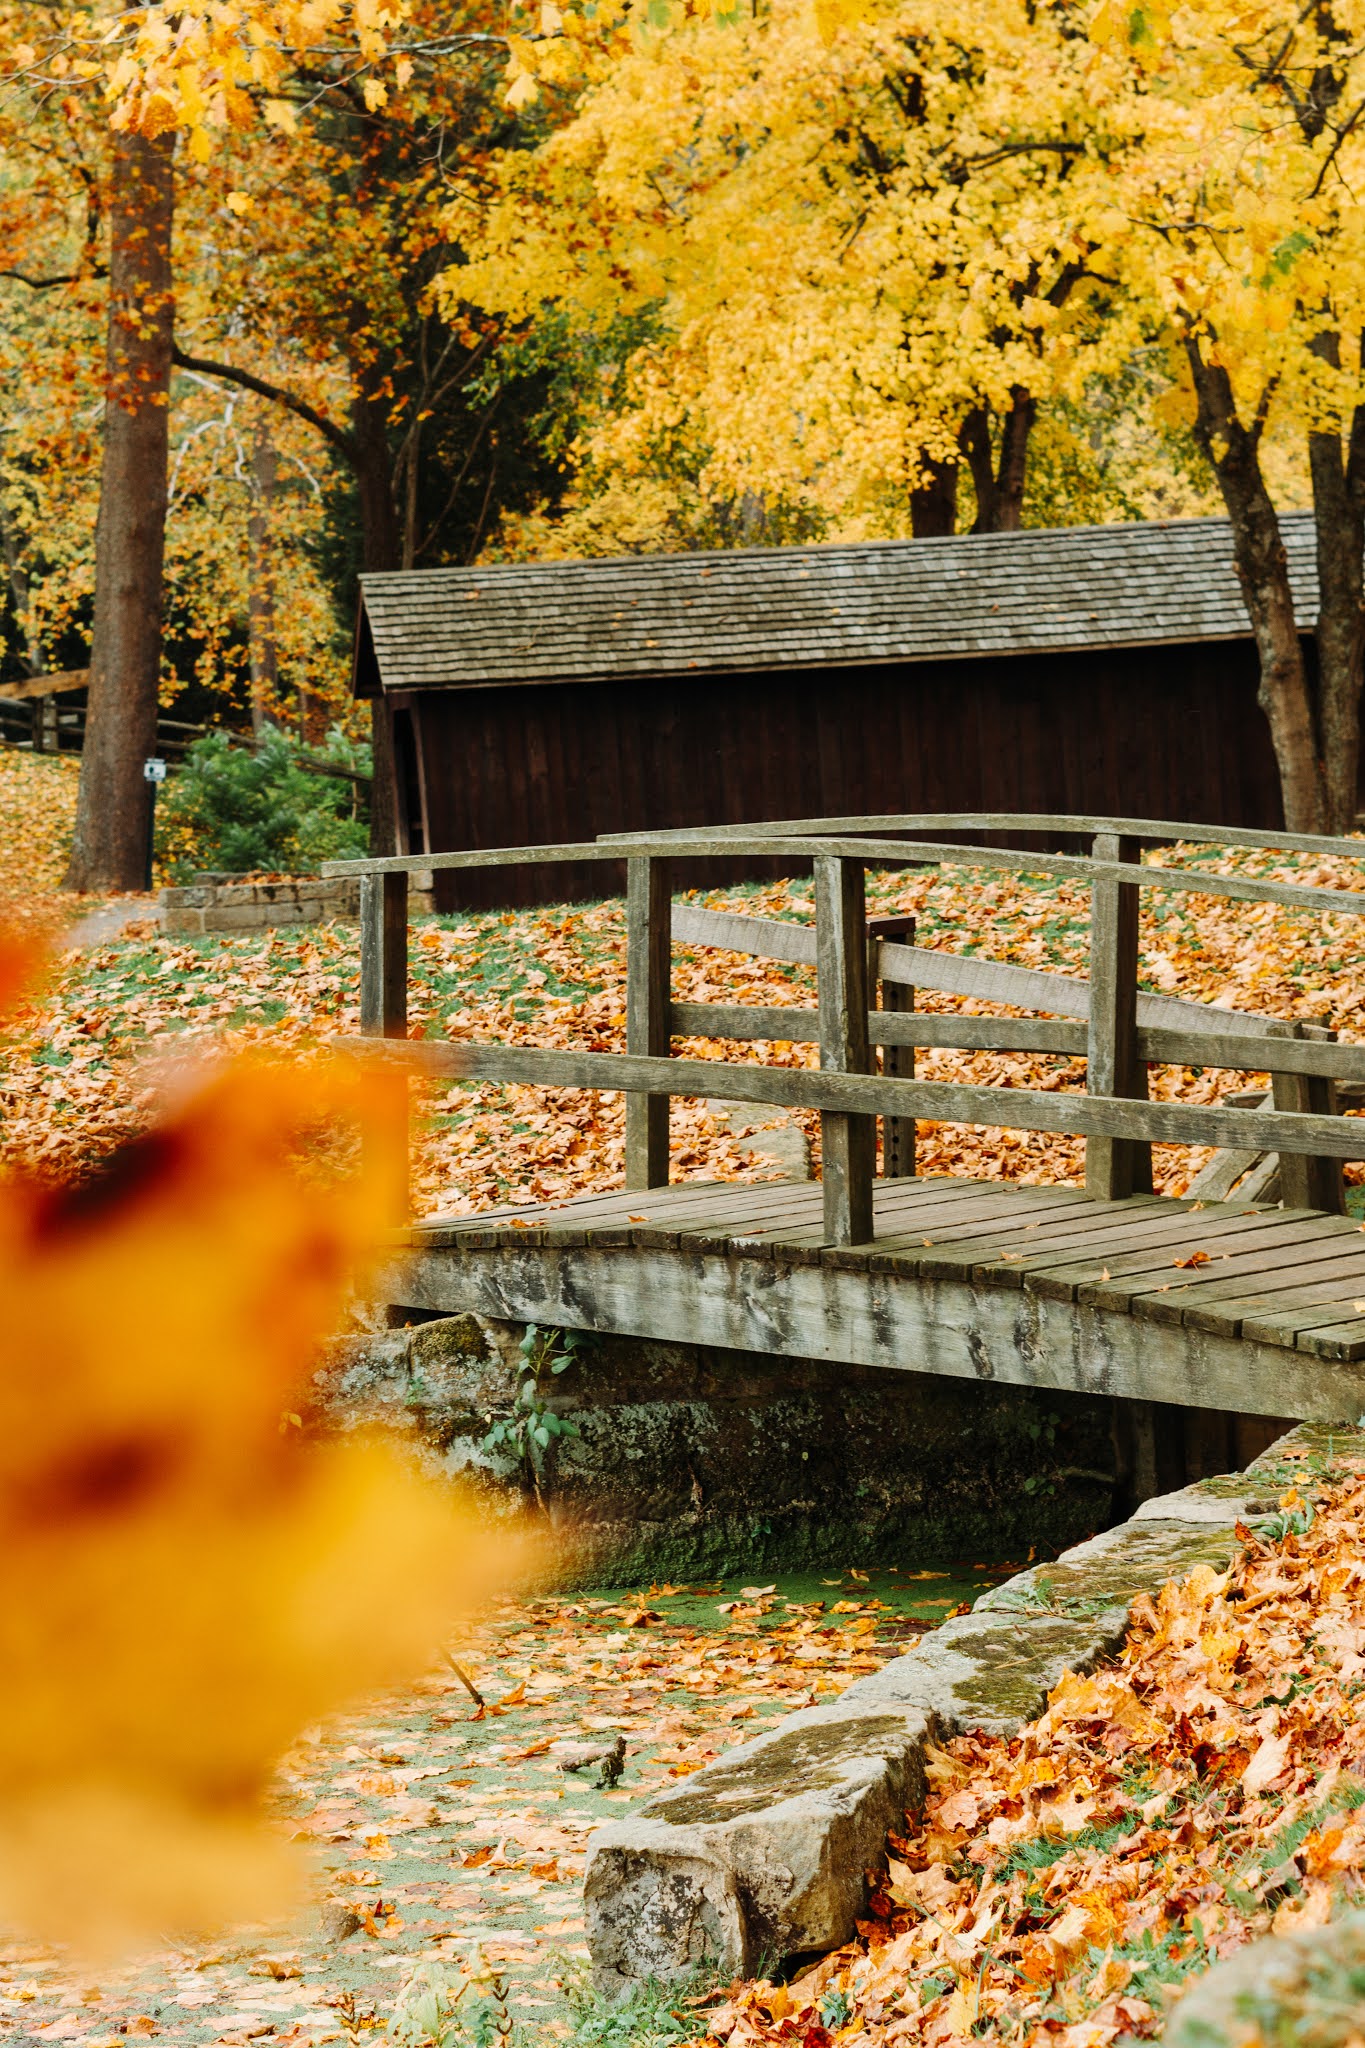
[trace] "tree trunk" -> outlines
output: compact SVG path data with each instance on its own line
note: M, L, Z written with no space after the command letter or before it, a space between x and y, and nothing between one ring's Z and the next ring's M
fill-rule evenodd
M252 484L247 526L248 552L248 641L252 730L258 736L266 724L277 725L278 649L276 630L274 574L270 529L270 511L278 480L278 463L268 418L262 411L256 420L252 446Z
M1309 434L1309 455L1313 492L1320 608L1315 634L1318 662L1318 728L1321 744L1326 829L1333 834L1354 830L1358 799L1361 688L1365 667L1365 417L1365 407L1354 410L1348 447L1344 452L1339 422ZM1338 336L1324 333L1315 343L1315 352L1339 366Z
M982 406L971 409L960 429L960 442L970 470L977 501L977 513L972 532L1011 532L1020 530L1027 475L1028 442L1037 414L1036 400L1020 386L1012 387L1010 409L1002 418L998 459L992 447L989 408Z
M951 535L956 531L957 500L959 465L955 462L931 461L921 457L921 483L910 494L912 534L915 539Z
M399 569L402 559L402 538L393 489L393 465L386 431L388 400L362 390L352 408L352 427L362 532L362 569L368 573ZM370 852L376 856L392 855L397 849L397 797L391 716L383 697L372 700L372 772L370 826Z
M137 889L143 887L151 804L142 764L155 747L161 641L163 560L168 478L168 411L174 312L171 249L174 205L173 134L150 139L131 133L114 134L105 414L100 501L96 537L95 595L88 708L73 847L64 885L76 890Z
M1241 422L1227 370L1204 360L1198 335L1185 338L1196 399L1195 437L1216 475L1232 527L1235 565L1257 647L1260 669L1259 702L1268 719L1280 777L1286 830L1314 834L1326 830L1327 808L1311 702L1279 521L1260 468L1259 447L1264 422L1260 413L1250 430Z

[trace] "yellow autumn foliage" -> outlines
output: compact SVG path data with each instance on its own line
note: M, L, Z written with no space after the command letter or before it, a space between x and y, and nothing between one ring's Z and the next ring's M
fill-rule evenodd
M332 1064L303 1069L237 1062L200 1080L94 1184L53 1190L12 1182L0 1187L0 1304L5 1344L0 1383L0 1642L0 1916L106 1951L154 1930L194 1927L275 1908L298 1878L289 1855L262 1823L259 1803L276 1757L307 1721L426 1658L449 1620L510 1570L512 1555L376 1445L321 1446L305 1441L299 1416L311 1354L394 1214L400 1117L391 1079ZM335 1153L361 1135L365 1170L339 1173Z

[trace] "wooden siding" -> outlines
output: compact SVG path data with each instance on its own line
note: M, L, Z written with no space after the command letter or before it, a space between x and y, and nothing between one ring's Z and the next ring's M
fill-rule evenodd
M427 852L570 841L615 831L860 812L951 809L1108 812L1271 828L1282 822L1278 782L1265 719L1257 707L1255 648L1246 640L1188 645L770 673L548 686L416 691L400 700L413 714L420 760ZM624 888L624 876L609 867L437 872L438 902L446 909L585 898ZM678 863L678 886L722 881L738 872L734 863Z

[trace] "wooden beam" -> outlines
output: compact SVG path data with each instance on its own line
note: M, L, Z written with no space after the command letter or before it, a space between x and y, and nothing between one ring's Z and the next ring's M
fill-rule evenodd
M627 1051L637 1055L666 1059L670 1048L670 897L667 860L638 854L627 862ZM626 1096L625 1149L625 1185L634 1190L666 1185L669 1178L669 1096L665 1093L631 1093Z
M1087 1055L1087 1092L1094 1096L1127 1099L1146 1098L1146 1071L1137 1054L1137 994L1139 897L1135 886L1097 878L1091 888L1089 1007ZM1133 1138L1095 1135L1086 1140L1086 1190L1092 1197L1109 1202L1153 1191L1150 1145ZM1133 843L1109 833L1097 835L1093 850L1097 861L1112 864L1133 858L1137 850Z
M1087 1032L1083 1023L1063 1020L945 1014L899 1008L900 996L914 993L902 984L886 984L883 991L897 998L897 1007L869 1011L869 1038L873 1045L901 1048L923 1047L1061 1054L1084 1056ZM672 1035L768 1042L819 1043L818 1011L808 1006L765 1006L740 1004L674 1003L670 1011ZM1359 1063L1365 1081L1365 1051L1362 1047Z
M885 981L1081 1018L1089 1016L1089 984L1084 978L1027 968L975 955L883 942L879 969ZM794 964L815 964L815 935L811 925L678 905L673 910L673 934L677 944L705 945ZM1226 1036L1233 1033L1264 1034L1269 1020L1263 1016L1178 998L1138 995L1138 1024L1172 1031L1214 1029Z
M88 669L69 672L55 672L34 677L28 677L0 685L0 700L19 701L43 698L53 695L78 691L88 688L90 671Z
M1285 1206L1310 1208L1337 1214L1345 1214L1345 1190L1340 1160L1326 1155L1284 1153L1280 1159L1281 1196ZM1277 1069L1271 1071L1272 1100L1276 1111L1334 1115L1339 1112L1334 1085L1330 1079ZM1297 1020L1277 1026L1275 1035L1302 1041L1312 1028Z
M1365 889L1351 890L1272 882L1258 878L1152 865L1134 865L1128 872L1086 858L990 847L846 836L800 838L777 835L730 837L713 830L668 840L669 851L679 857L704 858L778 857L806 862L819 857L858 859L868 866L897 870L929 864L988 868L1011 873L1072 877L1088 884L1096 878L1235 901L1266 902L1323 913L1365 917ZM543 864L551 861L618 861L640 851L640 841L624 837L584 843L324 862L320 871L326 876L433 869L466 870Z
M1162 844L1183 843L1257 849L1266 848L1336 855L1365 861L1365 842L1358 838L1292 834L1278 831L1225 827L1196 822L1117 817L1090 814L957 812L953 813L847 815L731 824L710 828L719 836L824 836L854 832L876 833L1009 831L1042 835L1065 834L1092 839L1097 832L1111 832L1130 839ZM629 839L639 844L663 844L688 834L689 827L612 835L615 840Z
M1334 1421L1355 1417L1365 1402L1365 1368L1278 1344L1233 1338L1022 1291L982 1287L971 1277L930 1280L862 1269L841 1270L827 1262L776 1264L773 1258L699 1254L695 1249L602 1249L531 1242L489 1251L442 1250L408 1255L389 1281L389 1299L449 1314L466 1312L746 1351L846 1362L1005 1384ZM1359 1356L1358 1323L1345 1342Z
M886 945L892 942L913 946L916 927L913 916L880 916L868 920L870 992L877 1005L868 1020L883 1027L894 1022L906 1036L885 1037L880 1029L874 1041L881 1046L881 1072L893 1078L911 1080L915 1074L915 1050L921 1039L907 1035L918 1028L914 1017L915 993L913 985L887 980L881 973L881 956ZM909 1178L915 1174L916 1128L914 1119L899 1117L881 1118L881 1169L883 1178Z
M361 981L360 988L360 1029L365 1036L389 1039L407 1039L407 937L408 883L406 871L362 875L360 898Z
M428 1074L508 1084L615 1091L635 1089L703 1098L714 1097L863 1116L890 1115L1089 1136L1122 1136L1175 1144L1320 1153L1340 1159L1365 1159L1365 1119L1271 1112L1175 1102L1137 1101L961 1083L896 1080L883 1076L711 1060L643 1058L629 1055L502 1045L421 1041L391 1048L364 1038L337 1042L359 1055L395 1057Z
M867 1075L871 1067L868 1021L867 950L864 872L860 861L819 856L814 865L821 1071L846 1075ZM873 1187L876 1133L874 1117L837 1110L822 1112L821 1129L825 1233L833 1245L852 1245L870 1241L873 1235Z

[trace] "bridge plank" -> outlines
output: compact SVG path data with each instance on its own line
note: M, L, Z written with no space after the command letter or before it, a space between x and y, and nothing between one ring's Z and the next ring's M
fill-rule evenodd
M1260 1260L1234 1260L1211 1277L1201 1273L1158 1297L1141 1296L1135 1301L1134 1311L1162 1321L1186 1320L1193 1327L1224 1327L1229 1312L1251 1295L1261 1299L1289 1289L1302 1298L1348 1288L1365 1296L1365 1244L1353 1248L1325 1241L1303 1245L1292 1258L1268 1253Z
M1339 1271L1304 1280L1301 1286L1292 1285L1292 1274L1283 1275L1287 1285L1258 1290L1246 1285L1243 1292L1216 1303L1190 1305L1179 1319L1188 1327L1236 1337L1248 1321L1261 1325L1273 1320L1284 1341L1297 1341L1298 1334L1325 1323L1340 1321L1365 1294L1365 1267L1353 1277Z
M1089 1244L1059 1248L1055 1254L1045 1249L1027 1263L1022 1284L1032 1292L1063 1300L1074 1298L1078 1287L1091 1281L1101 1285L1103 1272L1123 1272L1125 1262L1134 1272L1144 1272L1154 1264L1159 1269L1170 1263L1166 1255L1198 1248L1192 1236L1192 1209L1188 1208L1173 1217L1135 1218L1119 1235L1088 1241L1097 1247L1088 1259ZM1243 1226L1250 1228L1262 1215L1278 1222L1279 1211L1231 1205L1226 1213L1204 1211L1195 1219L1207 1243Z
M1311 1331L1296 1340L1296 1348L1328 1360L1354 1362L1365 1358L1365 1322L1357 1319L1348 1322Z
M1129 1251L1120 1239L1107 1248L1104 1256L1053 1268L1046 1276L1051 1283L1072 1283L1082 1304L1118 1310L1130 1309L1134 1295L1158 1289L1185 1271L1201 1270L1180 1268L1171 1253L1189 1256L1203 1250L1220 1259L1282 1242L1290 1253L1295 1246L1316 1242L1313 1230L1300 1228L1314 1219L1306 1217L1283 1221L1281 1212L1266 1210L1252 1216L1209 1219L1208 1211L1190 1221L1175 1242L1160 1239Z
M992 1246L1017 1242L1022 1230L1048 1227L1059 1212L1055 1205L1021 1205L1012 1213L986 1209L976 1214L925 1215L921 1231L881 1235L870 1245L857 1248L864 1255L858 1260L843 1257L841 1248L832 1248L825 1255L826 1264L868 1266L872 1259L888 1256L895 1263L882 1269L904 1272L912 1269L926 1276L941 1272L944 1277L982 1258L982 1243ZM938 1235L928 1236L928 1227L935 1226Z

